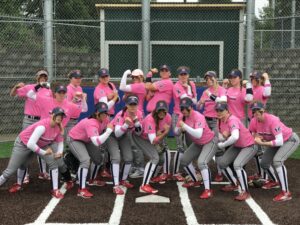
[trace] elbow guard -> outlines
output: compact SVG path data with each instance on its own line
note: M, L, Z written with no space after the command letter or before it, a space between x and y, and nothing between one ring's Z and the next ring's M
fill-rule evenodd
M146 77L146 82L148 82L152 83L152 77Z
M209 96L211 100L215 101L217 97L218 96L212 94Z

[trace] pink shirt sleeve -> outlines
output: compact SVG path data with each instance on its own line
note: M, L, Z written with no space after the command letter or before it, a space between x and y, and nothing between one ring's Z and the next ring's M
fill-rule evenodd
M152 120L149 119L145 122L144 133L149 134L157 133L156 132L156 126Z
M156 81L154 84L154 85L157 89L160 92L164 92L170 89L172 90L173 86L172 88L172 83L169 83L168 80L158 80L160 81Z
M16 93L18 97L27 98L27 94L29 90L33 90L34 86L32 85L25 85L25 86L16 90Z
M250 122L249 129L250 132L253 133L257 133L257 131L255 125L256 119L254 118L252 118Z
M88 138L90 138L94 136L99 136L99 132L98 130L99 128L95 125L88 125L90 126L86 126L85 129L86 133Z
M146 93L145 87L144 83L132 83L134 84L130 84L131 88L131 92L134 93L136 93L141 94Z
M231 132L236 129L240 129L239 122L238 124L238 119L230 119L230 121L228 123L230 131Z
M282 127L280 121L279 121L276 119L274 119L271 124L271 131L274 136L275 136L282 133Z

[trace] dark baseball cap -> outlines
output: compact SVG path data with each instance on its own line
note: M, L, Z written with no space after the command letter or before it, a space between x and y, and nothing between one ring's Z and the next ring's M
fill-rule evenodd
M192 102L191 98L187 97L185 97L181 99L180 102L180 108L188 108L193 106L193 100Z
M262 73L258 71L252 71L254 72L250 73L250 78L253 78L258 80L262 77Z
M98 102L95 106L95 112L103 113L107 113L108 111L108 105L104 102Z
M63 117L67 117L66 116L64 109L63 109L59 107L54 107L56 108L52 109L51 114L55 115L53 116L62 115Z
M82 76L81 71L79 70L74 70L70 72L69 77L70 78L74 77L75 78L81 78Z
M137 105L139 101L137 96L128 96L125 101L126 103L127 104L129 105L133 104Z
M207 71L204 76L205 79L207 76L211 77L215 77L216 79L217 75L215 71Z
M265 107L263 103L261 102L255 102L251 105L251 109L252 111L257 110L264 109Z
M160 70L167 69L169 71L170 71L170 67L166 64L164 64L160 66Z
M62 85L58 85L55 89L55 93L57 93L62 92L62 91L66 93L67 92L67 88L66 87Z
M190 69L186 67L181 67L177 69L177 73L178 75L185 74L189 74L190 73Z
M232 70L229 74L228 77L238 77L242 78L242 72L239 70L237 69Z
M217 111L221 111L228 110L228 106L226 102L220 102L216 104L215 109Z
M98 70L98 73L97 73L99 77L108 76L110 76L109 71L109 70L105 68L102 68Z
M163 110L168 111L168 107L166 102L162 100L160 102L159 100L156 104L155 111L158 112L159 110Z

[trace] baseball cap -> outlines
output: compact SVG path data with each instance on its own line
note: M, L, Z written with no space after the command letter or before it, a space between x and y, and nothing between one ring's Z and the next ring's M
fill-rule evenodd
M169 71L170 71L170 67L168 65L164 64L160 66L160 70L167 69Z
M255 102L251 105L251 109L252 111L257 110L264 109L265 107L263 103L261 102Z
M95 106L95 112L103 113L107 113L108 111L108 105L104 102L98 102Z
M254 72L250 73L250 78L253 78L258 80L262 77L262 73L258 71L252 71Z
M54 107L56 108L52 109L51 114L55 115L53 116L62 115L64 117L66 117L66 115L63 109L59 107Z
M102 68L98 70L98 73L97 73L99 77L108 76L110 76L109 71L109 70L105 68Z
M185 74L189 74L190 73L190 69L186 67L180 67L177 69L177 73L178 75Z
M67 88L66 87L62 85L58 85L55 89L55 93L62 92L62 91L66 93L67 92Z
M155 111L158 112L159 110L163 110L168 111L168 107L166 102L162 100L160 102L159 100L156 104Z
M226 102L220 103L222 102L220 102L216 104L215 109L217 111L221 111L228 110L228 106Z
M193 106L193 102L189 97L185 97L181 99L180 102L180 108L188 108L192 106Z
M132 71L131 76L144 76L144 75L143 71L139 69L136 69Z
M240 71L241 70L235 69L231 71L228 76L231 77L240 77L241 78L242 76L242 72Z
M77 78L81 78L82 76L81 71L79 70L73 70L69 73L69 77L71 80L72 77Z
M37 79L38 78L42 75L44 75L48 76L48 72L45 70L39 70L36 74Z
M126 104L130 105L133 104L137 105L139 101L137 97L138 96L128 96L125 101L126 103Z
M211 77L217 77L217 76L215 71L207 71L204 76L204 78L208 76Z

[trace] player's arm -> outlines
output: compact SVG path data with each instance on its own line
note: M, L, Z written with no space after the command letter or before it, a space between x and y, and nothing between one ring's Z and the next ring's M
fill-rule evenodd
M30 137L27 144L27 148L28 148L39 155L47 155L52 154L52 152L51 148L49 148L45 150L41 148L37 145L37 143L40 138L44 133L46 129L45 128L44 126L37 126Z
M270 97L271 95L271 84L269 78L268 73L263 73L262 77L263 77L265 81L264 83L264 87L263 96L266 97Z
M25 86L25 84L21 82L22 83L19 83L15 85L14 86L11 90L10 92L10 96L14 97L15 96L17 95L17 89L21 88Z
M107 103L108 107L108 110L110 110L115 104L118 100L118 95L115 91L114 94L114 96L109 102L108 99L106 96L101 97L99 100L99 102L103 102Z
M226 141L222 142L219 142L218 145L219 148L223 149L234 144L239 138L239 129L235 129L231 131L231 134Z
M186 131L188 133L193 137L199 139L202 137L203 132L203 128L199 127L200 128L193 128L186 124L182 121L180 121L179 125L181 126L182 130Z
M119 88L121 88L119 89L125 92L131 92L131 86L129 85L127 85L127 78L131 73L131 71L130 70L126 70L123 75L121 79L120 86Z
M106 131L101 135L97 136L92 136L91 139L92 143L96 146L99 146L105 142L113 131L113 126L112 124L108 124L107 127Z

